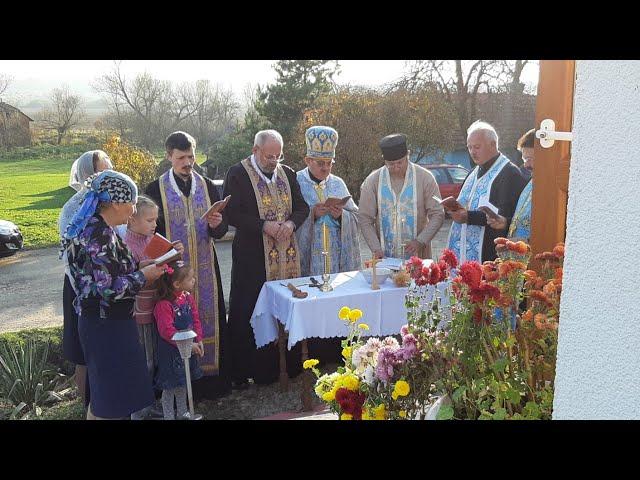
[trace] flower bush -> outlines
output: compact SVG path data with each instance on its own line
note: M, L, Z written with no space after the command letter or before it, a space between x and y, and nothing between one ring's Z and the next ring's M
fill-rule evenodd
M528 244L500 238L495 240L498 259L481 264L472 260L459 265L454 253L446 249L437 263L413 257L405 264L406 272L412 279L405 302L408 322L400 331L399 340L393 337L363 339L362 335L369 327L364 323L358 323L364 312L343 307L338 316L349 325L349 335L343 343L344 366L333 373L320 375L316 360L305 361L305 368L311 368L317 376L315 392L342 419L405 419L422 418L437 396L448 395L452 404L440 407L438 419L551 419L560 295L562 287L562 263L565 245L559 243L553 250L535 256L542 263L541 274L527 268L531 253Z

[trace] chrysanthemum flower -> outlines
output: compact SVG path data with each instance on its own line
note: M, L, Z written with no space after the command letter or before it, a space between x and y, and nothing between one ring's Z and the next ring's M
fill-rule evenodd
M349 320L353 323L360 319L363 315L362 311L358 309L354 309L349 312L348 316Z
M315 359L309 359L305 361L304 360L303 367L305 369L310 369L317 365L319 362L319 360Z

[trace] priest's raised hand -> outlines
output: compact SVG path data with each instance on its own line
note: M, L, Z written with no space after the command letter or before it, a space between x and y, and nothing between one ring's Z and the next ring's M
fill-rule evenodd
M209 226L213 229L217 228L222 222L223 218L221 213L217 212L216 213L212 213L207 216L207 221Z

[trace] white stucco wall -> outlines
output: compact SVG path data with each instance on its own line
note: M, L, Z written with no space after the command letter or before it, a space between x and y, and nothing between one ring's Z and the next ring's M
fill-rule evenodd
M559 327L559 338L553 419L640 419L640 61L577 61L572 152L569 186L565 265Z

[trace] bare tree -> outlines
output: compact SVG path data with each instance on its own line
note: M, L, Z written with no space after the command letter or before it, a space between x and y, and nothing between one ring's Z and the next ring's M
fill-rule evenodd
M223 89L221 87L212 85L208 80L201 80L191 84L183 85L180 91L182 100L181 104L189 105L186 109L190 114L186 117L185 123L197 140L203 151L207 151L212 144L219 138L233 130L240 106L235 100L232 91Z
M73 127L78 125L85 115L82 106L82 97L71 93L66 85L61 88L52 90L50 100L51 104L40 113L40 119L45 129L55 130L57 133L57 144L59 145L64 137Z
M172 123L174 114L171 110L173 105L172 91L170 82L153 78L149 73L138 74L132 82L128 82L121 70L121 62L114 62L113 71L103 75L96 80L93 88L105 95L112 114L115 114L121 133L124 134L126 130L131 129L138 142L150 149L157 139L167 131L166 123Z
M0 96L6 91L13 80L13 77L9 75L5 74L0 74Z
M239 107L235 101L232 93L212 84L207 79L196 82L185 82L175 86L171 82L154 78L148 73L139 74L131 81L127 80L121 71L121 62L115 62L113 70L97 79L94 84L94 89L104 94L109 105L110 115L106 118L112 121L123 137L127 136L148 149L162 143L167 134L179 128L188 129L205 149L214 139L225 131L237 115Z
M460 137L462 139L466 139L466 130L471 122L477 118L479 93L486 92L491 88L504 83L505 76L500 62L496 60L476 60L472 61L456 60L417 60L409 63L409 72L394 84L394 88L402 87L412 91L422 88L435 88L444 95L446 99L455 109Z

